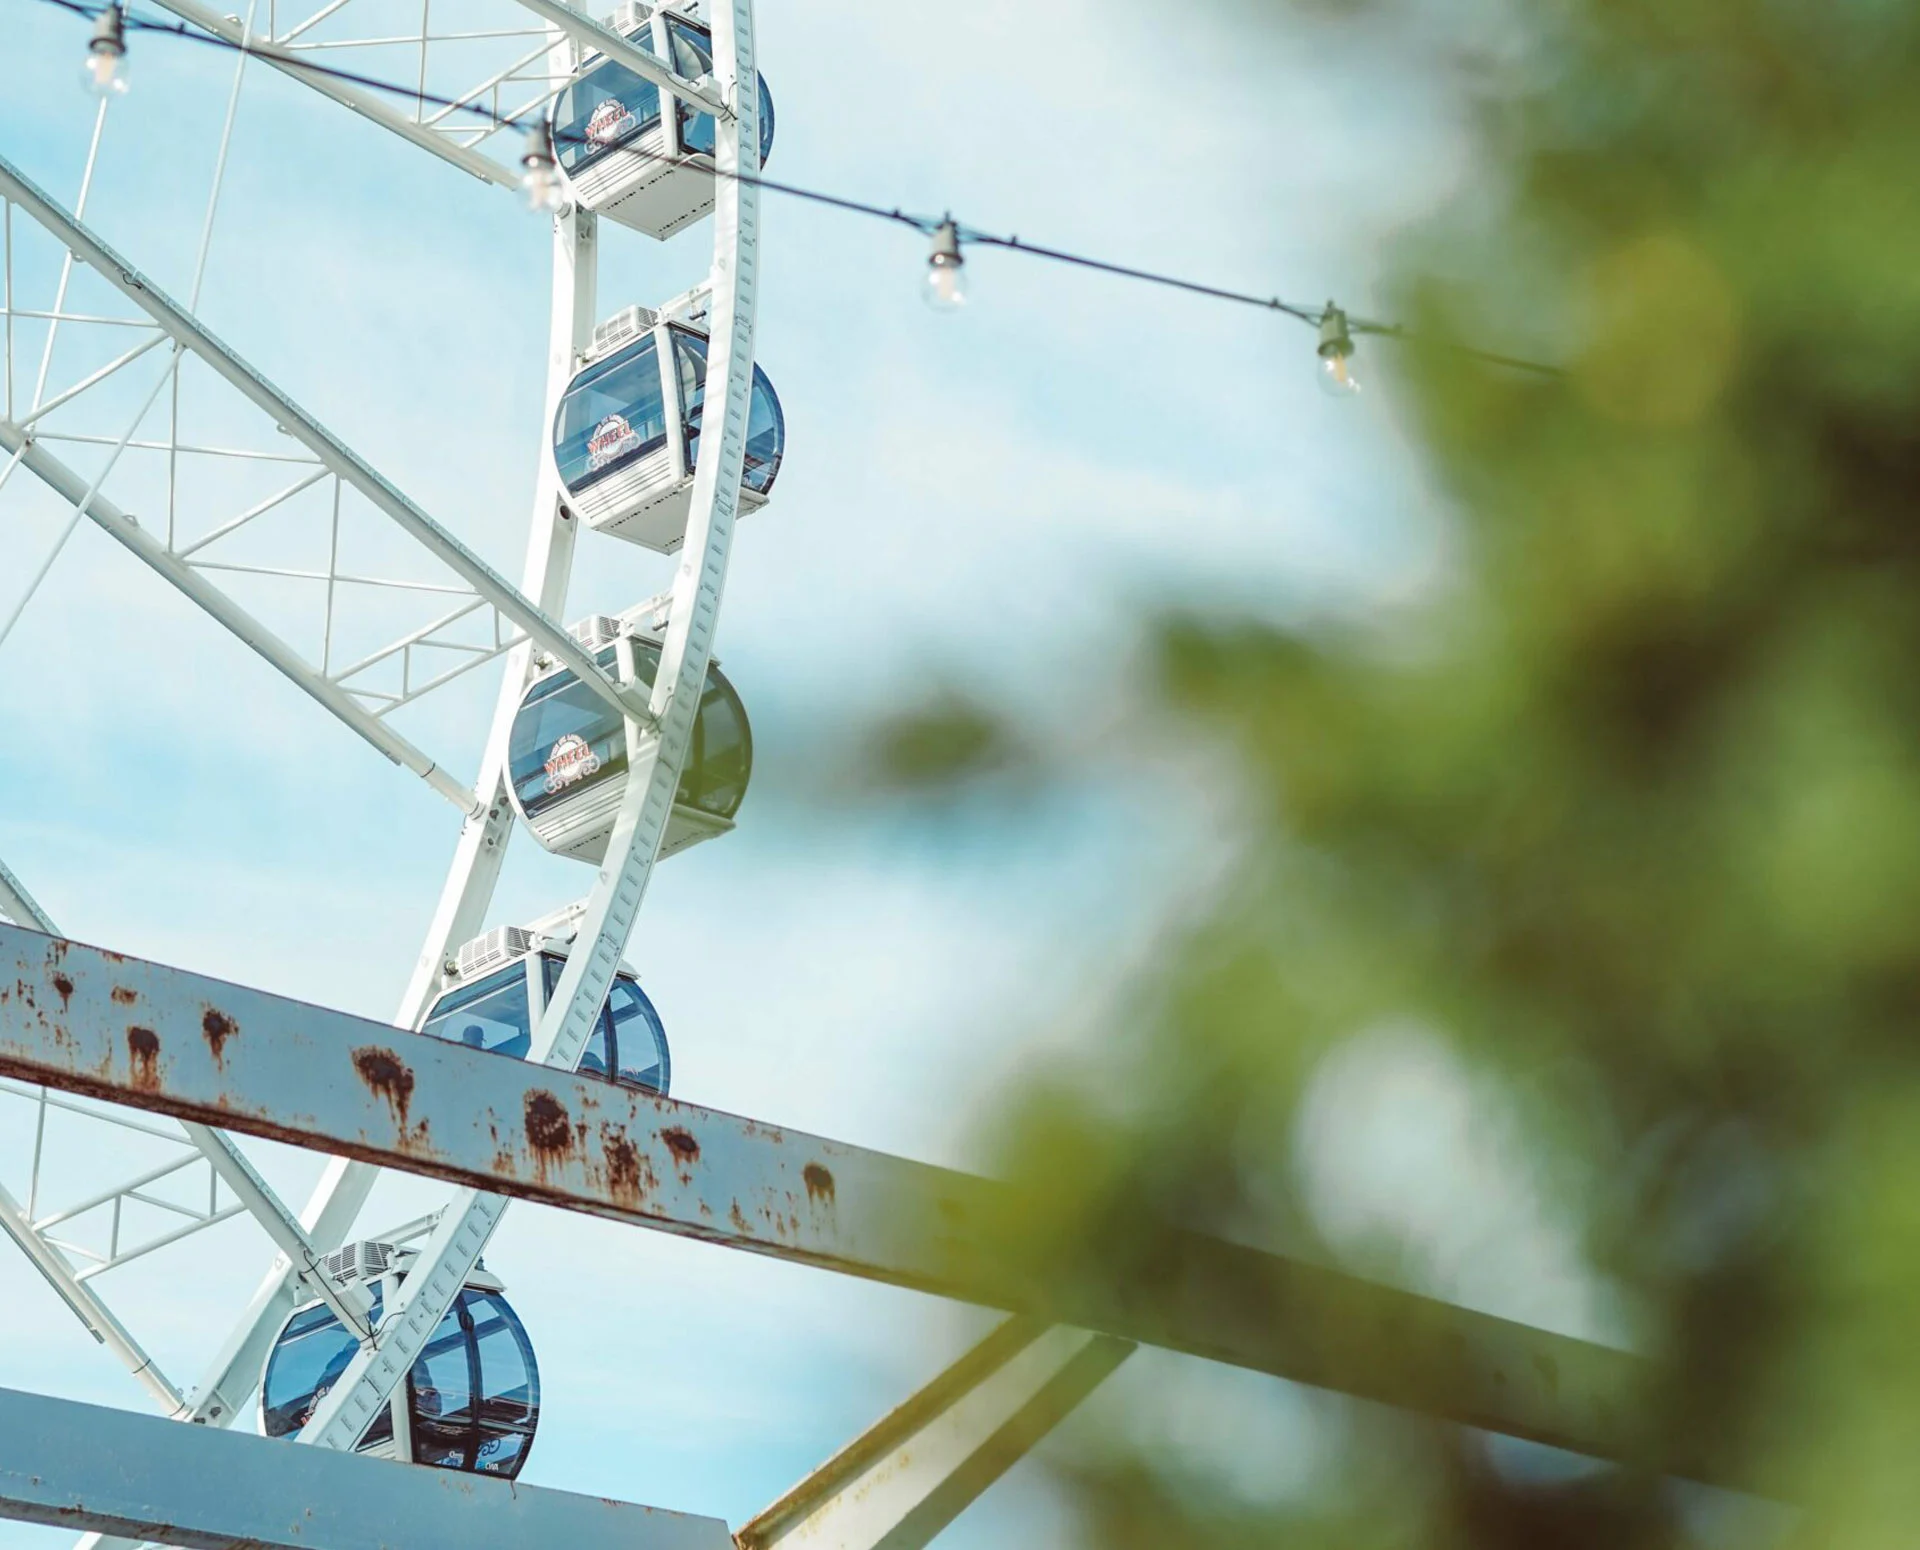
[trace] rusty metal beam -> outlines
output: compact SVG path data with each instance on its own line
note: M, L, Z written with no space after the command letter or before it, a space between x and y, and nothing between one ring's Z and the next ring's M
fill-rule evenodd
M731 1550L723 1521L475 1475L367 1458L0 1388L0 1516L54 1527L102 1532L206 1550L384 1550L393 1546L458 1546L462 1550L515 1550L528 1546L619 1546L626 1550Z
M1141 1212L1117 1213L1106 1236L1063 1257L1049 1232L1035 1232L1030 1200L1014 1187L480 1052L197 975L0 925L0 1074L690 1237L1161 1346L1604 1458L1635 1451L1614 1417L1647 1373L1639 1358L1182 1229ZM1660 1461L1670 1471L1733 1486L1706 1454Z

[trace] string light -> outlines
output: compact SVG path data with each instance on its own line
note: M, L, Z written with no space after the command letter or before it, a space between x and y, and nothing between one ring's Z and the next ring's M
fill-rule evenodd
M564 197L553 149L553 135L550 121L543 118L527 130L521 163L523 170L520 186L527 198L530 209L535 212L555 213L564 205Z
M969 298L964 258L961 252L959 228L949 216L942 220L933 231L927 273L922 294L928 305L936 311L950 312L960 310Z
M1320 321L1318 352L1320 363L1318 378L1322 390L1332 397L1353 397L1361 393L1361 384L1355 375L1352 364L1355 349L1346 314L1329 299Z
M83 83L92 95L103 98L123 94L129 89L126 69L125 14L120 4L114 2L100 12L95 22L83 71Z
M946 215L934 219L752 174L720 170L694 156L679 157L626 146L625 152L668 167L693 167L709 175L842 211L911 227L932 240L922 295L938 310L957 310L967 298L963 246L984 246L1277 313L1317 328L1321 382L1335 396L1349 396L1361 390L1352 370L1355 335L1368 334L1431 346L1461 357L1544 377L1563 378L1562 368L1447 341L1422 341L1399 325L1352 318L1338 307L1314 308L1039 245L969 227ZM493 129L520 129L526 134L520 186L535 211L557 211L565 200L553 153L558 144L598 148L584 135L555 129L543 118L533 123L503 117L474 102L438 96L413 87L318 64L309 57L289 55L258 41L237 42L198 28L128 14L118 2L100 8L84 0L46 0L51 4L96 22L88 63L89 84L98 76L109 82L100 91L124 91L125 29L129 27L258 56L290 67L296 75L321 77L480 118Z

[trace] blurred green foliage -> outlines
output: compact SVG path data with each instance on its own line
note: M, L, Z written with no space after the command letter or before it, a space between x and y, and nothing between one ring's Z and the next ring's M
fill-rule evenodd
M1419 1284L1418 1244L1321 1233L1302 1167L1302 1102L1330 1057L1383 1026L1419 1027L1487 1085L1524 1144L1520 1166L1625 1340L1650 1359L1654 1378L1628 1418L1641 1467L1705 1442L1791 1511L1771 1519L1768 1541L1866 1547L1910 1543L1920 1515L1920 791L1920 5L1901 0L1547 0L1474 15L1479 37L1447 53L1444 12L1412 0L1262 8L1262 24L1336 30L1393 67L1448 72L1478 137L1474 184L1420 236L1394 238L1395 304L1420 334L1564 359L1568 378L1549 382L1431 351L1363 340L1375 380L1388 373L1456 513L1460 576L1394 650L1196 616L1163 627L1147 725L1220 750L1248 798L1233 873L1132 986L1096 1072L1066 1066L1021 1092L1001 1140L1006 1168L1043 1185L1033 1206L1064 1273L1105 1274L1115 1231L1142 1210ZM1653 1466L1559 1475L1514 1469L1474 1434L1375 1413L1350 1421L1310 1490L1274 1499L1201 1487L1187 1459L1113 1426L1069 1468L1093 1541L1104 1546L1658 1546L1689 1543L1698 1518ZM998 745L966 714L895 750L916 771Z

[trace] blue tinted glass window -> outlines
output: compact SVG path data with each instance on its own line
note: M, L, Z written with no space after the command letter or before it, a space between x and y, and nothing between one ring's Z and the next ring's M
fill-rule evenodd
M681 415L687 471L690 475L697 462L700 429L703 413L708 341L706 337L675 325L671 331L674 346L677 393Z
M663 1025L654 1007L636 982L622 975L615 978L609 997L609 1007L615 1031L619 1081L664 1095L670 1084L670 1059Z
M468 1336L457 1306L446 1315L411 1370L408 1382L414 1461L445 1468L469 1469L475 1440L476 1407Z
M747 443L743 465L743 486L763 495L769 492L779 467L784 447L784 416L766 373L754 366ZM672 331L675 348L675 367L689 472L695 466L703 412L708 342L706 337L676 325Z
M665 408L657 354L652 336L648 334L582 371L571 384L557 412L554 430L555 455L560 477L570 491L582 490L666 444Z
M751 739L743 705L727 679L716 669L711 668L674 800L722 818L731 818L743 802L751 763ZM638 676L650 684L658 673L661 652L657 643L637 640L633 643Z
M784 447L784 418L778 398L764 372L756 365L753 378L747 443L743 468L743 484L758 493L767 494L779 469Z
M509 771L521 809L530 818L593 784L626 773L627 755L624 721L603 699L567 671L542 680L529 691L510 733ZM616 671L615 649L609 646L596 655L596 663L609 672Z
M263 1379L263 1429L268 1436L277 1437L296 1434L312 1414L320 1398L339 1379L358 1344L325 1305L317 1305L294 1316L274 1348Z
M479 1439L474 1465L479 1471L512 1476L518 1473L537 1423L540 1403L539 1375L533 1352L521 1323L502 1299L492 1294L469 1290L462 1295L477 1357L479 1380L477 1408Z
M519 963L449 993L436 1003L421 1031L469 1047L525 1058L530 1051L531 1019L525 972Z
M675 71L689 80L712 73L712 33L706 27L671 18L668 23ZM677 103L676 111L683 151L690 154L712 155L715 148L715 127L712 115L690 109L685 103ZM760 157L763 164L770 154L774 136L774 110L764 76L758 78L760 121Z
M345 1370L359 1344L325 1305L317 1304L295 1314L275 1344L262 1379L263 1432L272 1438L296 1435ZM391 1414L384 1412L363 1437L360 1448L368 1448L392 1438ZM381 1314L381 1294L376 1287L371 1294L370 1316L376 1324Z
M605 60L567 87L554 104L554 134L557 158L568 172L578 174L615 149L628 147L661 121L660 96L655 87L616 61ZM645 27L629 40L651 53L651 30Z

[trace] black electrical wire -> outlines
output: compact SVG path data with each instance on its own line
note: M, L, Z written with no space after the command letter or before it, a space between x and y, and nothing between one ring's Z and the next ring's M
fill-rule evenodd
M540 122L504 118L475 103L296 58L280 48L235 41L182 22L169 23L138 15L122 6L125 27L170 36L260 58L302 72L478 117L494 130L533 130ZM1279 313L1318 328L1329 309L1309 307L1022 241L1017 235L1002 236L952 222L963 244L994 247L1070 266ZM905 225L929 235L952 219L918 215L764 177L705 166L692 157L678 157L626 147L628 153L668 166L701 166L701 170L753 187L852 213ZM1565 375L1559 367L1448 342L1441 346L1449 352L1507 368L1553 377ZM1415 344L1426 343L1400 325L1348 320L1351 333L1392 338ZM109 7L80 0L45 0L49 3L86 19L95 20ZM548 127L548 136L555 145L587 145L587 138Z

